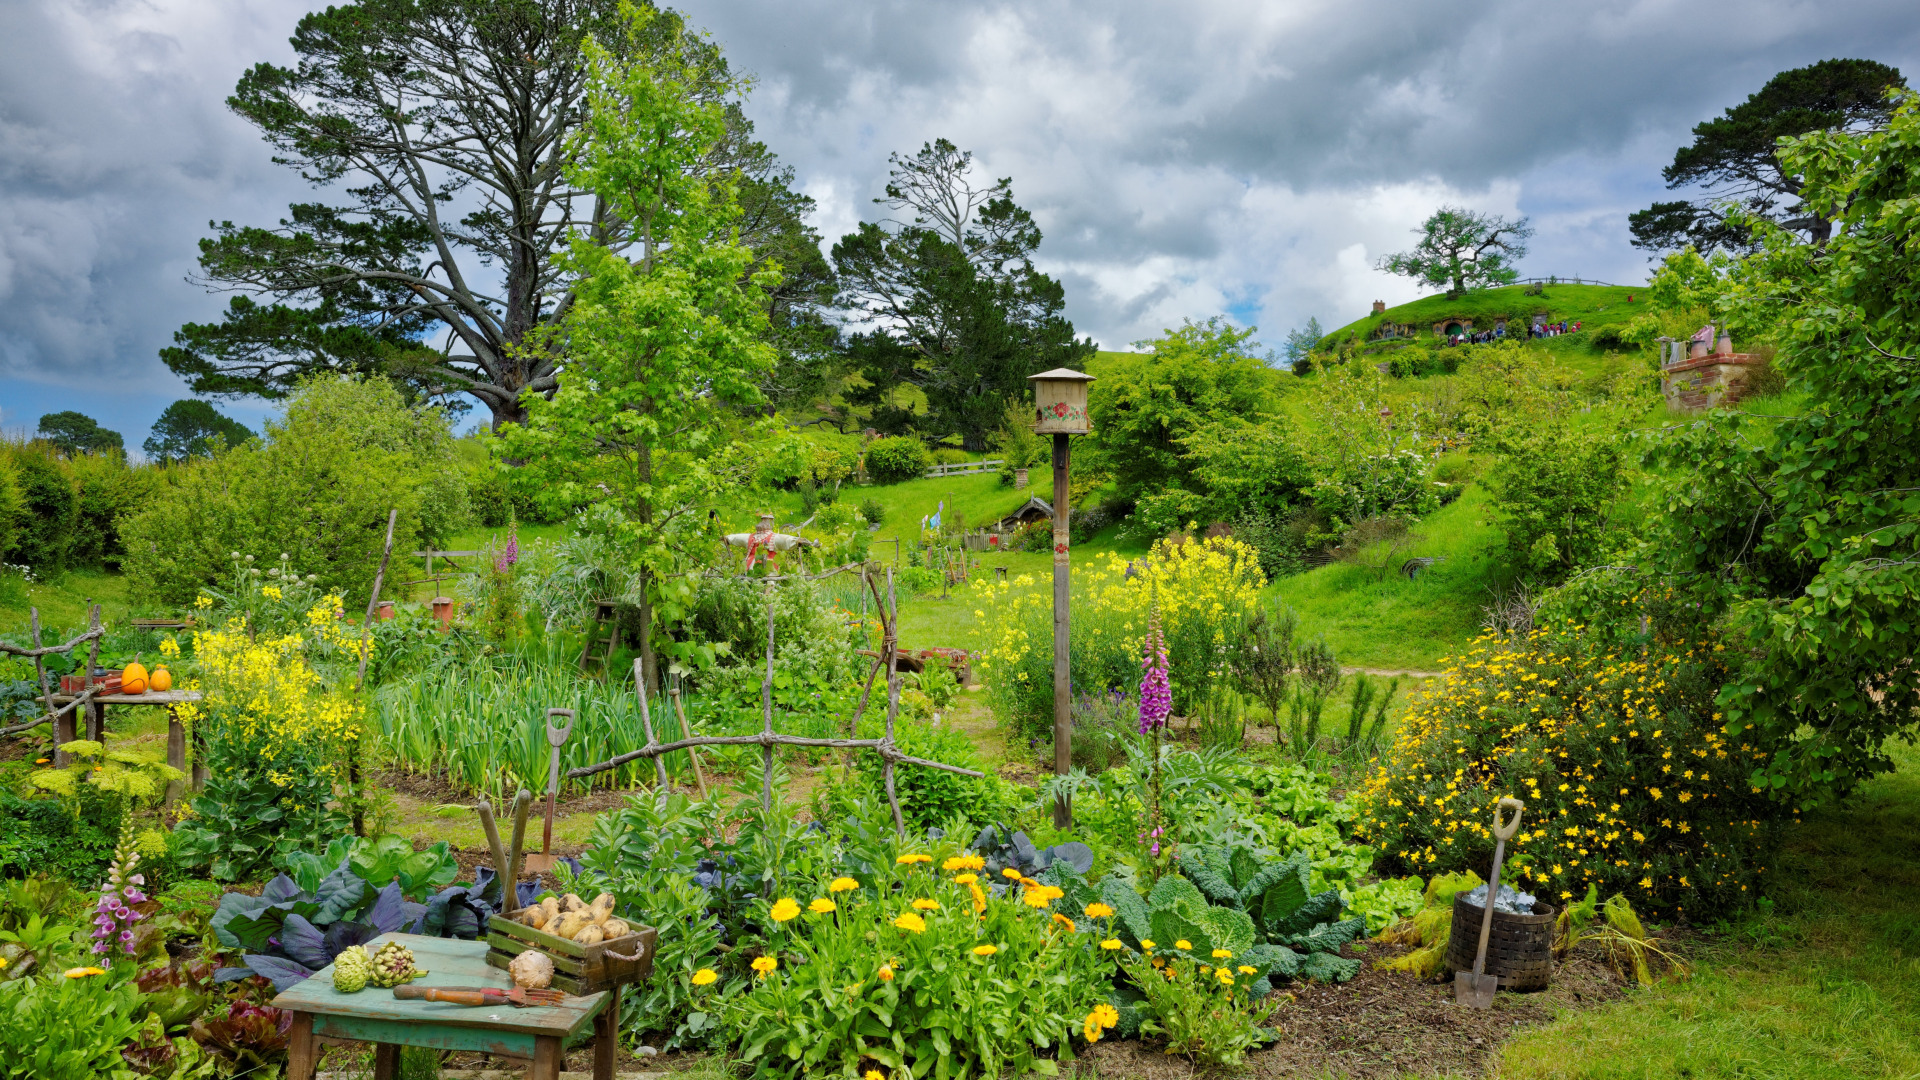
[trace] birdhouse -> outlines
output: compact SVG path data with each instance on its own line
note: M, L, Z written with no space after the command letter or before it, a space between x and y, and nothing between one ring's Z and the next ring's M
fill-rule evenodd
M1035 385L1035 433L1040 434L1086 434L1092 430L1088 407L1089 384L1095 379L1091 376L1064 367L1028 377Z

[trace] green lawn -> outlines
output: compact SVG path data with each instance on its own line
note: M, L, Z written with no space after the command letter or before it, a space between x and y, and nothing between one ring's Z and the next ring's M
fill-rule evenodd
M1382 322L1411 323L1430 338L1432 323L1453 318L1472 319L1477 330L1491 329L1495 319L1516 314L1530 315L1545 310L1548 321L1580 321L1585 329L1626 321L1645 310L1646 287L1623 287L1561 284L1545 286L1541 295L1526 296L1527 286L1511 286L1472 291L1457 300L1438 294L1387 309L1383 314L1371 314L1328 333L1329 340L1357 332L1363 337ZM1628 295L1635 295L1634 303L1627 302Z

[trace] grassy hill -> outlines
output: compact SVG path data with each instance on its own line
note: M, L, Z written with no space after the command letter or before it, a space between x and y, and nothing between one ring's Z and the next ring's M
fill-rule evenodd
M1363 341L1382 323L1412 323L1421 337L1432 339L1432 324L1450 319L1470 319L1478 330L1490 329L1500 319L1546 312L1546 321L1581 321L1587 330L1627 321L1645 309L1637 306L1645 302L1646 288L1561 284L1542 286L1540 295L1526 295L1530 286L1512 286L1474 291L1456 300L1439 294L1387 309L1384 313L1358 319L1329 333L1322 341L1329 347L1354 336Z

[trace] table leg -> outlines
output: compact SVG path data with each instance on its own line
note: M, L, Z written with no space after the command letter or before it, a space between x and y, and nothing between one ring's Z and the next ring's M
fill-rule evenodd
M77 741L76 728L76 715L81 709L75 708L62 713L54 722L54 764L56 768L64 768L72 762L72 755L57 748L70 742Z
M169 726L167 746L167 765L184 773L186 765L185 729L175 708L170 706L168 710L169 718ZM178 802L185 790L185 780L169 780L165 796L165 805L171 806Z
M289 1033L287 1080L312 1080L316 1063L316 1049L312 1014L295 1010Z
M594 1049L593 1080L614 1080L614 1072L619 1036L619 1009L623 986L617 985L610 991L608 1006L595 1018L596 1034Z
M87 723L87 738L92 741L104 743L105 713L104 705L96 701L90 701L87 705L88 716Z
M559 1080L564 1062L561 1039L556 1037L538 1037L535 1041L534 1055L527 1075L530 1080Z
M400 1046L396 1044L384 1043L376 1043L374 1050L374 1080L397 1080L399 1072Z

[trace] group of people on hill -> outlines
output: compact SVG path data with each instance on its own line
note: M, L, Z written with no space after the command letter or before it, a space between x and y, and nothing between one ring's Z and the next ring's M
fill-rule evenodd
M1507 326L1511 323L1519 323L1519 319L1500 322L1491 330L1470 333L1462 331L1447 336L1444 345L1455 346L1485 343L1505 339L1508 335ZM1577 332L1581 327L1581 322L1562 321L1530 326L1529 337L1534 338L1552 337L1567 333Z

